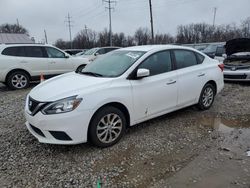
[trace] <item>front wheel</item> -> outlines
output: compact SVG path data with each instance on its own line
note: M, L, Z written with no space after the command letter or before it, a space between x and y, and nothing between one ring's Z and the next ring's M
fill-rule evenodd
M7 85L12 89L23 89L28 87L30 83L30 81L29 77L25 72L21 71L16 71L12 73L7 77Z
M119 141L123 135L125 131L126 124L126 120L124 114L118 109L114 107L110 106L100 109L94 116L90 124L89 131L89 138L91 142L95 145L99 147L108 147L113 145Z
M200 95L199 101L197 105L200 110L205 110L209 109L212 105L214 100L215 94L215 87L211 84L209 83L204 86Z

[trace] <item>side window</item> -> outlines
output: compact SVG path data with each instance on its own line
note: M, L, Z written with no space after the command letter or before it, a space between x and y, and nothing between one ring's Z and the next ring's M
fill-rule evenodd
M198 53L196 53L198 64L200 64L204 61L205 57L202 55Z
M223 46L218 46L220 47L217 47L215 55L218 56L223 56L221 55L225 54L225 50Z
M116 48L106 48L105 51L105 53L107 53L111 51L116 50Z
M43 52L41 47L37 46L25 46L24 48L26 53L26 57L32 57L43 58L44 56Z
M65 58L65 54L62 52L54 48L50 47L46 47L46 50L49 58Z
M179 69L192 66L195 65L197 65L197 60L195 55L194 52L186 50L174 50L174 52L176 63L176 68Z
M95 53L101 54L99 55L104 54L106 53L104 48L100 49Z
M25 52L23 47L19 46L21 47L10 47L6 48L2 51L2 55L15 56L20 56L24 57L25 56Z
M172 68L171 63L171 58L170 51L163 51L154 54L149 57L143 62L140 64L138 68L142 68L149 69L150 73L150 77L151 76L163 73L170 71L171 71Z

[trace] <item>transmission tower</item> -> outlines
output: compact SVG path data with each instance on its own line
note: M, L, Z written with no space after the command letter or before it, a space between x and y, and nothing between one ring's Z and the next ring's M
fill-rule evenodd
M72 38L71 31L71 27L73 27L72 22L72 18L69 13L68 14L65 21L67 23L67 27L69 28L70 44L72 50Z
M111 10L114 10L114 7L111 5L117 2L113 0L103 0L104 4L105 3L109 5L104 8L107 9L108 9L109 13L109 34L110 46L112 46L112 21L111 14Z

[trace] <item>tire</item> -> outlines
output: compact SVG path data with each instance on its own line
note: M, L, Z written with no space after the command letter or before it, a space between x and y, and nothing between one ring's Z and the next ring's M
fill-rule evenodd
M89 129L89 134L88 134L90 142L93 144L98 147L102 147L102 148L111 146L115 144L121 139L125 132L126 124L126 120L124 115L120 110L116 108L111 106L107 106L107 107L102 108L96 112L91 121Z
M199 101L197 105L197 107L201 110L205 110L209 109L212 105L215 97L215 88L212 84L208 83L203 87L203 88L200 95Z
M20 71L14 71L16 72L12 72L7 78L6 82L9 88L14 90L15 89L22 89L27 88L30 84L30 79L26 72Z
M80 72L84 69L86 65L83 65L79 66L76 70L76 72Z

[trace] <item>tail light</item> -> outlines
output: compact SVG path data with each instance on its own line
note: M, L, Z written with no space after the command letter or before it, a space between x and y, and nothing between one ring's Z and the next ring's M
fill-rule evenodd
M218 66L221 70L222 73L224 69L224 64L219 64Z

